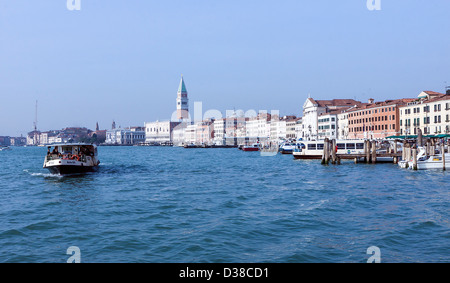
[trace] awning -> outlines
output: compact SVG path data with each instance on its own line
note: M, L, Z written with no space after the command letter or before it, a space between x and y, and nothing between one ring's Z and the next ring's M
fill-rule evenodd
M388 139L417 139L418 136L416 135L410 135L406 136L404 135L402 136L390 136L385 138ZM440 134L438 135L425 135L421 136L425 139L430 138L450 138L450 134Z
M416 139L417 137L417 135L410 135L406 136L404 135L402 136L390 136L385 138L388 139Z

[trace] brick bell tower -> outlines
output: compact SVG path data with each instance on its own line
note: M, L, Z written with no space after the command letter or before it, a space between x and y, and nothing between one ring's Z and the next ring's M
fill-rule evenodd
M184 81L183 76L181 76L181 80L179 86L177 94L177 119L181 120L188 119L189 117L188 95Z

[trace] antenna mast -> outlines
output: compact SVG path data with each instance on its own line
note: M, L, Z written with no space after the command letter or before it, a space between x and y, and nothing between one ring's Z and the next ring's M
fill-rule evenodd
M34 127L34 131L37 131L38 115L38 102L36 99L35 112L35 116Z

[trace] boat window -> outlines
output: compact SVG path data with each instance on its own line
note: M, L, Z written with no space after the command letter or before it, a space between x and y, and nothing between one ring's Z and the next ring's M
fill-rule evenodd
M316 150L316 144L308 144L308 150Z
M338 149L345 149L345 144L343 143L338 143L337 145Z
M317 144L317 150L323 150L324 146L324 144Z
M355 149L355 144L353 143L350 143L346 144L346 149Z
M364 149L364 143L356 143L356 149Z

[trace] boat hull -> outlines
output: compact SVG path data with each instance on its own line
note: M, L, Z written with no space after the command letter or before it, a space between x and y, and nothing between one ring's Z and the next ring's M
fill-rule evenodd
M243 151L259 151L259 148L244 148L246 147L242 148Z
M98 166L84 166L64 165L59 165L55 166L50 166L45 168L51 172L49 173L60 175L78 174L82 174L91 172L95 172L98 170Z
M322 159L322 156L316 155L311 155L297 154L293 154L294 158L296 159L313 160Z

